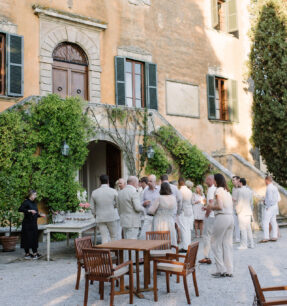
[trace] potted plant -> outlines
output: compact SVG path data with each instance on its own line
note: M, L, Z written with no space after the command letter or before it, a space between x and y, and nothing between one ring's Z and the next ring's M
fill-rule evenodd
M0 226L3 227L7 227L9 228L8 235L2 236L0 238L0 243L1 241L3 247L3 251L6 252L15 251L16 244L18 240L19 236L12 235L12 227L14 227L18 229L21 223L22 219L22 215L18 212L18 208L15 207L11 208L5 207L1 207L0 212Z

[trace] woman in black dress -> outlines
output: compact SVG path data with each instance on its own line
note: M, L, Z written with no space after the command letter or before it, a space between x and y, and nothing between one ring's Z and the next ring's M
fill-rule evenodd
M27 199L25 199L18 211L24 213L24 218L22 223L21 240L21 248L24 248L25 252L25 259L37 259L42 256L37 252L38 246L38 232L37 219L40 217L45 217L45 214L39 213L37 205L35 201L37 195L35 190L30 190ZM33 254L30 254L29 250L31 247Z

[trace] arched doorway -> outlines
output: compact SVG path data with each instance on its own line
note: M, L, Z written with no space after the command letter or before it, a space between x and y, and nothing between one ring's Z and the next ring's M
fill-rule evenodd
M67 42L63 42L56 47L53 52L53 74L53 92L64 98L68 96L79 96L88 101L88 60L86 55L84 51L78 45L71 43Z
M116 180L122 176L122 162L121 164L122 156L121 151L118 147L111 143L106 141L99 141L97 142L90 142L88 146L89 152L87 159L83 167L79 173L79 179L83 186L87 191L89 200L92 191L100 186L100 182L99 178L101 174L108 174L110 181L110 186L114 187Z

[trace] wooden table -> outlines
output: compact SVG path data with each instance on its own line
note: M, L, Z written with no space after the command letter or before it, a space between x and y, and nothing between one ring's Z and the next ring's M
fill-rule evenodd
M47 261L50 261L50 233L53 232L59 232L66 233L67 235L67 245L69 245L69 233L78 233L80 238L82 237L82 233L92 228L94 228L95 240L96 243L96 223L94 219L92 221L88 222L81 222L75 223L77 222L66 223L62 223L50 224L46 225L47 241Z
M128 249L130 258L131 256L131 251L135 251L136 255L136 289L135 294L140 298L144 297L141 292L154 290L153 288L149 288L150 278L150 263L149 256L150 250L163 246L170 243L170 241L164 240L147 240L125 239L120 239L122 240L117 240L107 243L95 246L96 248L100 248L114 250L119 250L120 263L123 263L124 258L123 257L123 251ZM139 251L143 251L144 255L144 288L140 288L139 267ZM124 277L121 277L120 282L120 290L114 294L124 294L128 293L124 286Z

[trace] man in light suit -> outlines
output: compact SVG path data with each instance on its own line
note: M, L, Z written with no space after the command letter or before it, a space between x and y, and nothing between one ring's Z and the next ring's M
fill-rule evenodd
M110 242L110 238L112 240L116 240L118 235L118 224L119 216L118 211L116 207L117 203L117 194L116 190L109 187L109 177L106 175L101 175L100 178L101 186L97 189L92 192L91 199L91 207L92 211L95 216L97 225L101 235L102 243Z
M278 203L280 199L278 188L273 184L273 180L271 176L269 174L265 179L265 183L267 187L266 189L266 193L264 203L265 206L263 218L263 225L264 239L259 242L264 243L270 241L277 241L278 237L278 225L276 220L276 216L278 212ZM269 239L269 223L271 223L272 229L271 235L272 237L273 238Z
M144 214L144 209L140 202L139 194L137 191L138 183L138 179L134 176L130 176L127 181L127 186L123 190L119 191L118 196L118 205L121 225L123 229L123 234L125 239L137 239L139 231L141 224L141 214Z
M245 178L240 178L240 180L241 188L238 189L237 200L236 210L238 218L241 235L241 245L237 248L240 249L247 249L248 244L250 248L254 248L254 244L251 226L252 213L253 201L253 194L251 190L246 186L246 182Z

